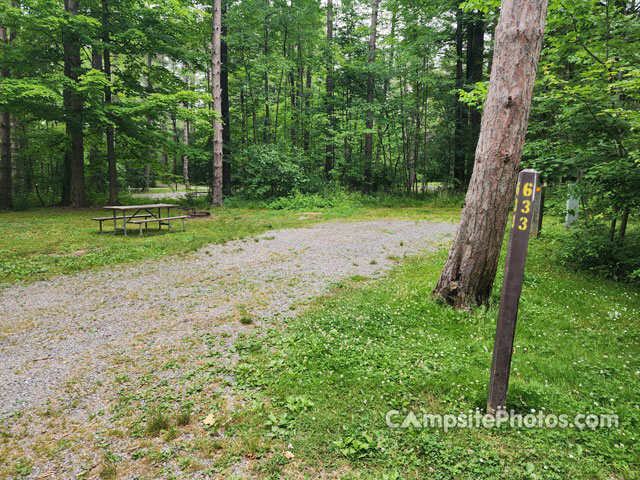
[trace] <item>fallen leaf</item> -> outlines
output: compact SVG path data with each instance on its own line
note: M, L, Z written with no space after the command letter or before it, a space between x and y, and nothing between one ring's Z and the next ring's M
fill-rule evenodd
M204 425L210 426L214 425L215 421L215 418L213 414L211 412L203 421Z
M284 454L284 456L288 459L293 459L295 456L292 452L288 451L287 450Z

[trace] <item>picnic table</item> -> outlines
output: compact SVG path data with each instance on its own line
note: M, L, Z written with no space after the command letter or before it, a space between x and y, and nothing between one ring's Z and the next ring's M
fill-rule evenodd
M180 206L173 204L145 204L141 205L109 206L102 207L113 212L113 217L97 217L92 220L100 222L100 232L102 232L102 221L113 221L114 235L118 230L122 230L125 236L127 235L127 225L131 224L139 226L139 233L142 237L143 225L147 228L149 223L157 222L160 230L163 225L167 225L170 232L171 230L171 220L182 220L183 231L186 231L185 220L188 216L178 215L171 216L171 208L177 208ZM165 217L162 216L162 209L166 209L167 213ZM118 226L118 221L122 221L122 226Z

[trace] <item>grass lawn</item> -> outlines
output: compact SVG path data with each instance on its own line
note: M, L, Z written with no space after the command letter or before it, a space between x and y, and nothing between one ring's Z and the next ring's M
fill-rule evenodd
M178 228L169 234L166 228L160 233L153 224L141 239L134 230L126 238L121 234L99 233L98 222L92 221L92 217L110 215L102 209L90 209L46 208L33 210L0 213L0 285L17 280L34 281L58 274L69 273L103 265L114 265L192 251L210 243L220 243L261 233L268 230L303 226L323 221L334 220L356 221L376 218L393 217L415 220L455 221L459 218L460 208L453 206L436 207L424 205L409 207L349 207L318 210L319 214L306 215L302 212L253 208L224 208L212 211L212 216L206 219L188 220L186 233ZM107 231L110 223L105 222L102 227Z
M235 371L249 406L235 417L224 435L240 439L239 455L260 459L255 475L261 478L304 478L325 477L375 479L423 478L436 479L607 479L640 478L639 346L640 295L638 288L568 271L553 264L553 243L543 237L531 243L517 329L508 402L520 415L537 412L569 415L571 422L576 414L618 414L619 427L596 429L524 428L474 429L388 428L384 417L389 410L403 412L391 418L398 423L412 410L419 419L423 413L467 414L485 408L501 278L497 279L492 308L471 313L458 312L430 300L430 294L447 255L445 250L410 260L381 282L371 283L359 278L335 286L336 293L287 326L284 333L275 330L268 338L247 338L239 349L244 358Z

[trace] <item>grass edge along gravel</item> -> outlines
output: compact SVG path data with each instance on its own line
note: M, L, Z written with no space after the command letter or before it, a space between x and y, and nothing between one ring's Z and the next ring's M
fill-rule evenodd
M314 476L333 471L338 478L394 479L412 478L459 479L490 479L639 478L638 427L640 416L637 393L640 389L639 336L636 326L640 313L640 297L638 288L559 268L551 262L550 242L540 239L531 242L515 344L508 404L522 416L535 412L559 414L618 414L618 428L586 429L509 428L495 429L467 428L448 431L430 428L390 429L385 423L385 412L468 413L485 407L501 278L499 274L490 308L460 313L431 300L429 296L446 256L446 249L409 260L377 283L367 283L360 279L336 285L334 295L321 301L305 315L291 322L284 332L274 332L266 338L248 338L240 349L244 357L235 372L252 409L238 414L228 434L238 436L246 446L270 439L260 452L264 466L285 477L304 470Z

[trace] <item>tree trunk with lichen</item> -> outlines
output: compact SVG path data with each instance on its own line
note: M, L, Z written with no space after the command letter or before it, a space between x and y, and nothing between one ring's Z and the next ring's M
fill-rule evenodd
M475 163L462 214L460 225L434 293L456 308L465 308L488 303L493 286L509 211L514 195L530 110L533 91L546 18L547 0L531 0L527 1L503 0L495 38L495 47L489 89L482 118L480 135L475 155Z

